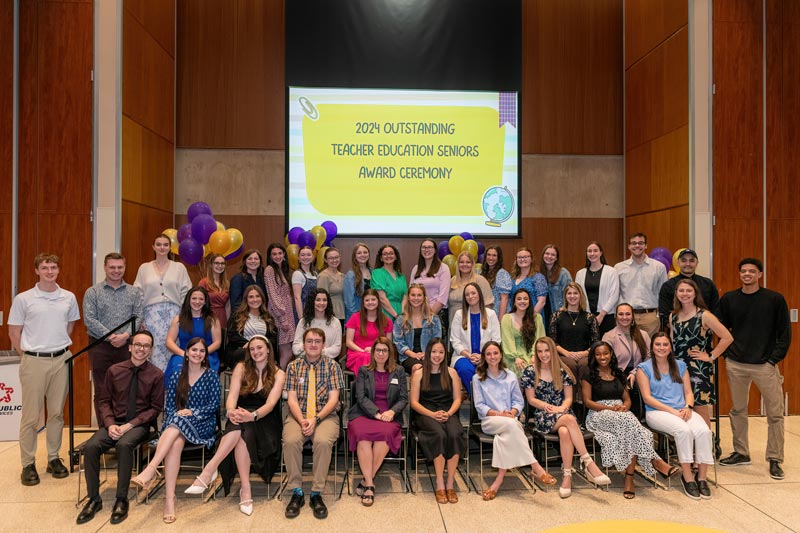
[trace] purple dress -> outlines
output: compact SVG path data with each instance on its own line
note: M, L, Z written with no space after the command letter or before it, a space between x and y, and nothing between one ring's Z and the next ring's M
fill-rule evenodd
M348 433L349 447L351 452L356 450L358 442L362 441L377 442L386 442L392 452L396 454L400 448L402 438L400 425L397 421L386 422L365 416L360 416L350 421L348 427ZM387 393L390 373L386 372L380 372L376 370L374 374L375 388L375 397L373 401L381 412L388 410Z

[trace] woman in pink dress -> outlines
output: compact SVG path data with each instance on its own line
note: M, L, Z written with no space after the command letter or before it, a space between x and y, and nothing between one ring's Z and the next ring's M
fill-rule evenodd
M380 311L380 302L378 292L374 289L369 289L364 292L360 311L351 316L346 323L346 341L347 351L346 368L354 373L358 372L359 367L368 364L371 358L371 346L380 335L391 339L393 326L393 321Z

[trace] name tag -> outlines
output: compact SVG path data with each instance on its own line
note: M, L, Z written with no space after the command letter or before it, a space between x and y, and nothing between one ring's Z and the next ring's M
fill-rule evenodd
M397 378L393 378L390 382L390 384L398 385L399 383L398 379Z
M298 377L298 382L299 384L303 384L305 382L305 378L303 377Z

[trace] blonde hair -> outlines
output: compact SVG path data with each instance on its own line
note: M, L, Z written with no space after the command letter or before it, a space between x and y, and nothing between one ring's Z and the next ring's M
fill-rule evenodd
M434 314L429 304L425 287L419 283L411 283L408 288L408 294L413 289L421 290L423 295L422 312L422 317L425 322L432 323ZM401 326L401 331L405 334L412 330L413 326L412 321L412 310L410 302L408 298L406 298L403 304L402 309L403 322Z
M546 336L538 339L534 344L534 357L532 358L535 374L534 387L538 387L541 372L542 364L538 356L537 348L539 344L544 344L549 348L551 356L550 359L550 368L552 379L553 388L559 391L563 389L562 371L563 369L573 381L575 379L570 370L567 366L563 364L558 354L555 341L551 338Z
M471 272L470 276L466 281L462 282L461 273L456 266L456 272L454 276L452 276L450 286L451 289L456 289L464 287L468 284L475 281L478 275L475 268L475 261L470 253L466 252L461 252L457 258L457 263L464 256L468 257L472 264Z

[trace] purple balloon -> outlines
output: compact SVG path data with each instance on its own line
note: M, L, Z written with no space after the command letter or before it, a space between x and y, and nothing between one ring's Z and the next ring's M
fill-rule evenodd
M440 260L450 253L449 248L449 242L446 240L442 240L438 245L438 256Z
M202 260L204 252L203 245L193 238L189 238L180 243L179 248L179 254L182 261L189 265L197 265Z
M481 256L485 253L485 247L484 243L480 242L477 243L478 247L478 255Z
M192 233L191 224L186 223L180 226L177 232L177 239L179 243L183 241L192 237Z
M474 240L472 234L468 232L464 232L460 233L460 235L465 241L468 240Z
M670 272L672 260L671 258L667 259L663 255L659 255L655 258L655 260L664 265L665 268L668 274L669 270Z
M212 216L207 214L200 214L195 217L191 224L192 237L200 243L203 244L207 244L212 233L217 230L216 222Z
M299 227L294 227L289 230L287 237L290 244L299 244L298 240L300 235L304 232L303 228Z
M326 238L325 245L329 245L338 234L338 230L337 225L332 221L328 220L321 223L321 227L323 227L326 231Z
M226 261L227 260L231 260L236 258L240 255L241 255L244 249L244 244L242 244L237 250L228 255L224 257Z
M486 254L482 253L478 255L477 262L482 264L485 260L485 255Z
M191 204L187 210L187 216L190 223L198 216L202 214L206 214L210 216L214 216L210 207L207 203L201 201Z
M668 248L664 247L656 247L652 249L648 255L652 256L653 255L659 255L663 254L665 256L672 257L672 253Z
M311 231L304 231L299 237L297 245L298 244L300 248L307 247L314 249L316 245L316 238Z

